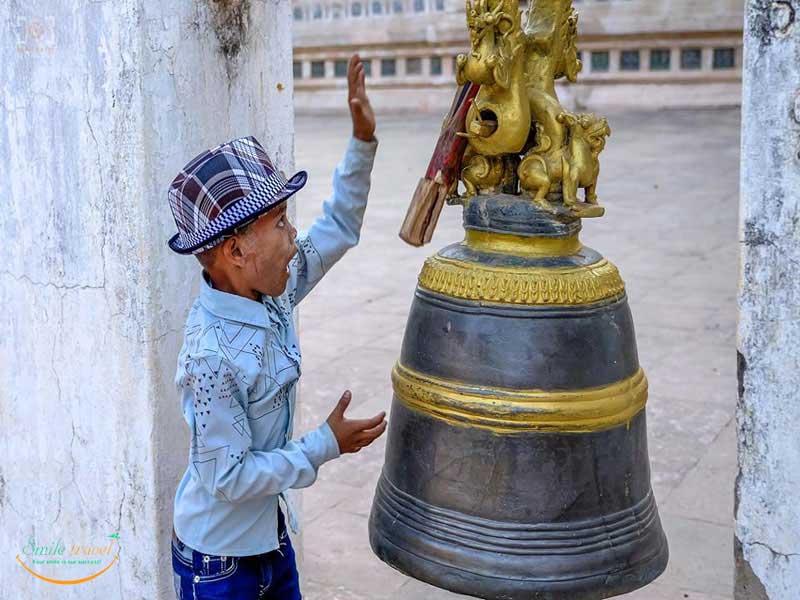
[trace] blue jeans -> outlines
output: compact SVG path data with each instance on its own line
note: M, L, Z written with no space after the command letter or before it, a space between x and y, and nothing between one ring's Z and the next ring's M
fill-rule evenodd
M283 514L279 511L278 520L280 548L258 555L238 557L207 555L192 549L173 539L172 544L172 560L176 595L179 600L301 600L299 581L294 552L285 525ZM193 558L188 558L189 552Z

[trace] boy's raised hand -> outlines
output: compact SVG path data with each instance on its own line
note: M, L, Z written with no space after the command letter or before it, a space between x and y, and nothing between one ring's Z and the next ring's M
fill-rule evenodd
M348 100L353 126L353 136L363 141L372 141L376 125L374 113L366 94L364 65L357 53L350 58L348 65Z
M386 413L382 412L370 419L346 419L344 414L352 398L350 390L344 392L336 406L328 417L327 422L334 434L339 446L340 454L355 453L369 445L385 431L387 424L385 420Z

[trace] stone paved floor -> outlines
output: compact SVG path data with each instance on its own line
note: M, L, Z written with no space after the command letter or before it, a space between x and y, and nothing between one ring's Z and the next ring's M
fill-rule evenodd
M722 600L732 598L732 492L735 469L735 349L739 120L737 110L609 114L613 135L603 156L599 195L608 212L604 219L584 221L582 240L617 263L625 279L636 326L640 358L651 382L648 415L650 454L654 488L672 553L668 571L654 584L625 598L641 600ZM354 399L350 414L361 417L390 407L389 373L398 353L417 274L426 255L462 236L459 208L445 207L433 243L419 250L402 243L396 235L418 178L424 171L440 125L437 118L419 116L380 120L378 135L381 141L361 244L337 265L300 308L304 360L301 396L306 424L319 424L345 387L353 389ZM375 484L383 459L383 443L322 467L318 482L304 493L305 521L303 578L309 600L456 599L455 595L409 579L381 563L368 549L367 520ZM308 225L330 187L330 172L344 150L350 127L346 119L298 118L295 161L312 176L298 203L298 223Z

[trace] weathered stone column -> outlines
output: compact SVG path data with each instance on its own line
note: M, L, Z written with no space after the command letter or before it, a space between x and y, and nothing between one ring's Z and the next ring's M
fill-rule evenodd
M285 172L292 167L293 137L290 4L260 0L117 0L113 1L0 2L0 176L2 195L0 206L0 421L4 433L0 438L0 598L115 598L152 600L173 598L169 543L174 489L186 465L189 443L173 382L185 314L198 289L199 265L193 258L174 255L165 244L174 227L164 191L179 167L198 152L234 136L252 134L262 141ZM106 544L118 532L119 562L97 578L81 584L57 585L33 577L14 559L30 545ZM87 570L44 565L40 570L53 578L73 579Z
M746 3L742 146L740 231L741 259L739 346L739 392L738 415L739 474L736 485L736 600L796 600L800 583L800 453L800 283L800 23L800 3L793 1L750 0Z

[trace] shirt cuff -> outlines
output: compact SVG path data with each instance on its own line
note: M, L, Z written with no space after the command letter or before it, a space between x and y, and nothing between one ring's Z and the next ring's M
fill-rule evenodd
M368 167L371 170L378 144L378 139L374 135L372 141L367 142L351 136L347 149L346 156L347 162L349 167L357 169Z
M307 455L310 461L316 469L326 462L339 457L340 453L338 443L334 434L327 422L324 423L304 437L307 445Z
M326 438L327 444L326 460L331 460L340 457L340 451L338 442L334 434L326 420L320 427L321 431Z

